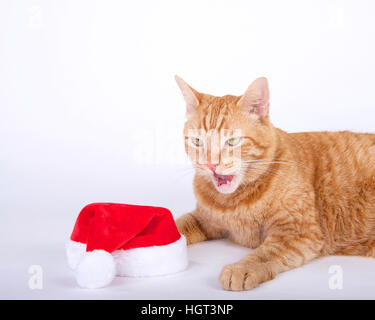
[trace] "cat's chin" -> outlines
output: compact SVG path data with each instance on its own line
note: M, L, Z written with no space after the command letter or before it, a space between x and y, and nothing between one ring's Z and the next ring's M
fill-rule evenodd
M230 194L236 191L239 185L239 181L240 179L238 175L231 175L231 179L229 180L225 183L220 182L215 176L212 176L212 182L214 185L217 191L223 194Z

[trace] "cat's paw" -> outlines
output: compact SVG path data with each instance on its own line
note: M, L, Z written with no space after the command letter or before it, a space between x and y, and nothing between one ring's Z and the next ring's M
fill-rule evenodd
M257 277L256 273L247 266L239 263L235 264L228 265L223 268L219 277L219 281L223 288L227 290L236 291L250 290L255 287L260 283Z
M185 236L188 245L206 240L207 238L200 228L198 223L196 219L190 214L186 214L179 218L175 221L178 231Z
M185 236L186 242L186 243L188 246L194 243L192 240L192 237L188 234L181 232L181 234Z
M193 244L192 243L191 234L188 229L185 221L177 220L176 219L176 224L177 228L180 233L181 234L185 236L187 245Z

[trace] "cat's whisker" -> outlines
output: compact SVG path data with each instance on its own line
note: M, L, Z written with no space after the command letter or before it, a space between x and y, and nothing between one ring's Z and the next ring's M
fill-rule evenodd
M185 179L190 173L191 172L186 172L178 176L176 176L173 178L173 182L174 182ZM194 175L194 173L191 174Z
M256 163L254 162L275 161L284 162L289 163L300 164L299 162L293 161L287 159L271 158L261 158L263 159L249 160L242 160L242 162L251 162Z
M297 162L287 161L274 160L266 161L262 160L256 161L251 160L249 161L244 161L243 160L242 165L248 166L263 165L268 165L277 164L289 166L295 166L308 170L312 170L309 167Z
M197 171L202 170L203 172L203 169L198 167L193 164L193 166L191 167L180 168L178 173L175 175L174 180L175 181L184 179L186 177L191 174L192 175L194 175Z
M252 171L264 177L264 176L268 175L269 176L277 176L284 175L285 173L285 172L279 169L279 170L269 167L265 169L263 169L260 167L255 166L251 166ZM249 167L250 166L246 166L242 168L244 168L248 169Z
M291 165L304 166L301 164L296 162L281 160L260 160L256 161L250 160L245 160L241 162L243 163L256 164L260 164L264 163L265 164L272 163L287 164Z

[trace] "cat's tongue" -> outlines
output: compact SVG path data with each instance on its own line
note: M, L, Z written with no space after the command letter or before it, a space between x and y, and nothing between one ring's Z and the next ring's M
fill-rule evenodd
M214 174L215 178L217 179L218 185L219 186L223 185L224 184L230 183L232 180L234 176L232 175L222 175L215 173Z

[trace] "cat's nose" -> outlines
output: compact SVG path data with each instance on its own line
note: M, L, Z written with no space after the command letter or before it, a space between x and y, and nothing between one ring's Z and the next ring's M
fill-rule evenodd
M207 166L211 171L215 172L217 165L216 164L212 164L208 163Z

